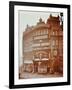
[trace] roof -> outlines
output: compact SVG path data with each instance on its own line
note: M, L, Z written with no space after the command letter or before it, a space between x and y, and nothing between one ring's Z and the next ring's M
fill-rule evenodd
M50 28L50 25L43 23L42 24L38 24L35 26L34 26L31 28L23 32L25 33L22 34L26 35L24 34L29 34L27 33L40 29L41 28L45 29L43 28Z
M56 17L51 15L50 16L47 20L47 22L46 24L44 21L43 22L41 17L35 26L31 26L27 25L27 27L24 32L23 34L25 35L29 33L30 32L34 31L41 28L46 28L50 29L51 27L49 23L48 22L51 21L55 21L60 22L59 17L59 16Z

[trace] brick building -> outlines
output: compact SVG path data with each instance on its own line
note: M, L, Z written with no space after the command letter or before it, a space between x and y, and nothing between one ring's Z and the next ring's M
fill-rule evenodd
M36 25L35 26L31 26L31 27L27 25L27 27L25 31L23 33L23 59L24 71L32 72L45 73L49 72L52 73L55 71L61 71L62 73L63 69L63 24L64 23L60 24L61 23L60 18L60 16L55 17L55 16L50 15L49 18L48 18L46 23L40 18Z

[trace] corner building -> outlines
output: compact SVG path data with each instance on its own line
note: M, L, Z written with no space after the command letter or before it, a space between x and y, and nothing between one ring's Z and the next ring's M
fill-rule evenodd
M48 18L46 23L40 18L38 23L34 26L31 26L31 27L27 25L27 27L25 31L23 33L23 58L24 70L30 72L45 73L54 71L53 68L52 64L55 60L56 61L55 64L56 66L56 62L58 66L58 60L60 60L62 64L61 65L60 67L62 71L63 67L63 25L60 24L60 18L59 16L55 17L51 15L50 14L49 18ZM56 68L57 70L57 67Z

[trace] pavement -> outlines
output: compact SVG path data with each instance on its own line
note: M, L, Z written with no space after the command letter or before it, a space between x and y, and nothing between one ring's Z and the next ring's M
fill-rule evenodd
M59 73L50 74L50 73L43 74L39 73L34 73L24 72L20 74L20 79L24 79L37 78L45 78L58 77L62 77L63 75Z

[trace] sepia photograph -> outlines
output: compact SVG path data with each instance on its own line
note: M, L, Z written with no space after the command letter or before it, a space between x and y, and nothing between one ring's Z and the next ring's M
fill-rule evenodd
M18 14L19 22L18 20L19 28L19 38L20 36L19 41L19 79L38 78L46 78L59 77L63 77L63 13L59 12L41 12L35 11L37 12L31 11L19 11Z

